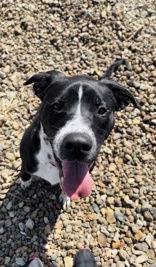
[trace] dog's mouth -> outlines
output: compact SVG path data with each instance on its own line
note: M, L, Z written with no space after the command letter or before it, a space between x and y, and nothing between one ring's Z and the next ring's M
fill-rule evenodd
M60 172L61 185L63 190L67 195L69 197L73 200L77 200L79 197L83 198L89 196L92 190L93 182L89 172L92 164L84 163L85 162L71 161L65 161L67 160L61 161L55 157L59 168Z

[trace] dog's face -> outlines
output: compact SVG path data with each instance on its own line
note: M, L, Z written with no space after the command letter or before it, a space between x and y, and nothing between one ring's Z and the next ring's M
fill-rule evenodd
M137 103L132 94L126 89L115 82L106 79L96 80L86 76L65 77L62 73L54 71L42 73L35 75L26 82L25 84L34 83L34 89L36 94L41 98L42 102L40 110L40 120L45 131L50 141L56 158L63 171L64 176L69 176L68 181L64 186L67 192L69 190L65 187L70 187L70 183L71 179L75 179L75 186L79 186L82 182L82 177L86 177L89 179L88 171L90 167L95 160L102 144L108 136L114 125L114 113L127 105L131 102L137 107ZM70 189L69 196L74 190L75 189ZM87 190L83 188L80 193L81 196L83 191ZM72 174L76 172L79 174Z

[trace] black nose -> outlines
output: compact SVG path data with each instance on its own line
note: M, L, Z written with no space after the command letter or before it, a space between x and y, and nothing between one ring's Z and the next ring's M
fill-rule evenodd
M76 133L71 133L66 136L63 141L63 151L64 157L68 160L81 159L81 157L87 156L89 153L92 147L92 141L90 137L86 134Z

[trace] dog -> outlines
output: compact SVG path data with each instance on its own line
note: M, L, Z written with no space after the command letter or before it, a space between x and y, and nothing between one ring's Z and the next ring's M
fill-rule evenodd
M38 176L49 182L51 185L60 184L62 191L60 198L63 203L63 208L66 209L70 206L70 199L75 200L79 197L86 197L91 193L93 182L90 171L98 155L100 148L104 141L109 135L114 125L114 114L125 107L131 102L135 108L140 108L139 104L130 91L110 78L112 74L121 64L125 64L125 59L118 60L109 67L104 76L97 80L87 75L83 75L68 77L58 71L53 70L36 74L26 81L25 85L33 84L34 93L42 101L38 111L34 120L30 127L26 130L21 141L20 148L20 153L22 161L21 174L21 184L23 189L30 185L33 176Z

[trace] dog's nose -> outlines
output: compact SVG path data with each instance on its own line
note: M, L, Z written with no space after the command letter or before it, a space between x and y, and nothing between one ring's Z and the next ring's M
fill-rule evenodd
M92 147L92 141L90 137L86 134L76 133L71 133L66 136L63 141L63 147L64 151L67 156L76 154L75 155L76 158L76 155L80 156L84 156L88 155Z

